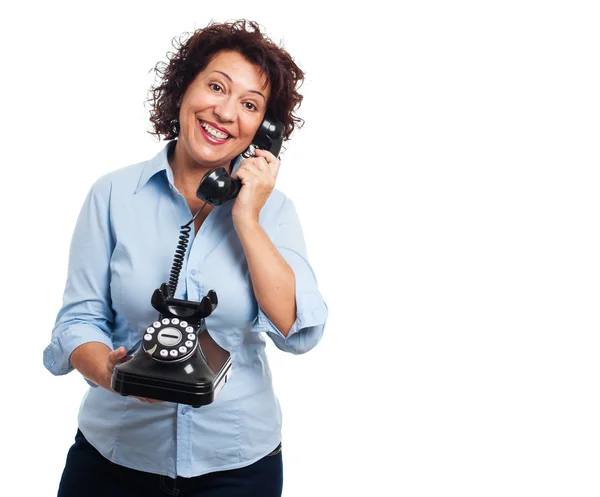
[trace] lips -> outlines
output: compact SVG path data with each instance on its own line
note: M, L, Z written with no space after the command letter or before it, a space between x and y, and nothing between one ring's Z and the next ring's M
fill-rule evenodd
M228 131L213 123L205 121L198 119L199 128L201 133L205 139L205 140L214 145L219 145L225 143L231 136Z
M215 123L213 122L202 120L199 121L202 123L204 123L210 126L223 133L230 135L229 131L226 129L221 127Z

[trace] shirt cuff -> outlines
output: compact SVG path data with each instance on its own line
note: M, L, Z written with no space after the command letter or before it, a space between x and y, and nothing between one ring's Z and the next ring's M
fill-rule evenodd
M89 342L96 342L103 343L113 351L113 346L112 342L108 336L95 326L88 324L76 324L67 327L64 331L57 335L52 340L49 346L44 350L43 357L43 361L46 368L54 375L63 375L71 372L74 368L70 362L70 357L73 351L79 346ZM96 385L88 381L88 384L96 386Z
M328 308L319 293L311 292L296 297L296 304L297 312L296 319L293 324L286 337L273 323L259 306L256 323L254 327L254 331L259 332L268 332L278 348L294 353L299 354L306 352L314 347L320 341L328 315Z

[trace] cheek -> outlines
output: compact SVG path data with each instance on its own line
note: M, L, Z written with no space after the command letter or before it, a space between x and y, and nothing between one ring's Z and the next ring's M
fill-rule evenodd
M197 122L195 115L190 109L185 115L183 123L184 122L185 123L187 128L192 129L196 126L196 122Z
M192 138L197 132L198 123L196 115L198 109L194 107L188 106L180 112L179 120L180 126L180 132L190 138Z
M187 91L181 101L181 110L180 115L181 117L185 116L185 119L189 120L194 117L195 113L213 104L212 103L209 95L206 94L202 89L198 88L199 89L192 89Z
M240 120L240 137L248 144L250 144L255 135L259 128L262 119L257 119L256 118L252 119Z

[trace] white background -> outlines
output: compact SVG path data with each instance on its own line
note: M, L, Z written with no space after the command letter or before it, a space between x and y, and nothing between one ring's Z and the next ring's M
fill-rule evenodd
M294 200L303 224L310 258L331 313L322 343L307 355L293 356L269 346L269 356L284 414L284 496L376 495L421 496L597 496L600 492L600 404L598 397L600 262L599 209L600 53L599 16L594 2L524 1L442 1L349 3L261 2L13 2L1 11L2 275L5 326L1 336L3 495L55 496L66 454L76 430L76 414L87 385L78 373L53 378L43 367L41 358L62 300L70 236L90 184L106 172L153 157L164 145L151 138L144 100L153 79L149 71L171 49L171 38L209 23L244 17L258 21L275 42L282 42L306 73L300 116L307 121L283 154L278 187Z

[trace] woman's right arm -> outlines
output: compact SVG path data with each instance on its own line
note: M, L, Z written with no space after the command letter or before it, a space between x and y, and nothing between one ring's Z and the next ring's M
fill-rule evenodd
M113 350L112 335L114 317L110 294L110 263L115 244L111 228L110 215L110 198L112 186L110 178L106 176L96 182L91 189L85 201L77 221L70 247L67 279L62 306L57 316L50 343L44 351L44 365L54 375L67 374L76 367L93 384L101 384L105 386L105 373L109 351Z
M88 342L76 348L70 356L70 361L74 368L80 372L88 381L105 388L111 391L111 381L113 370L118 361L126 355L125 347L120 347L114 351L102 343L96 342Z

